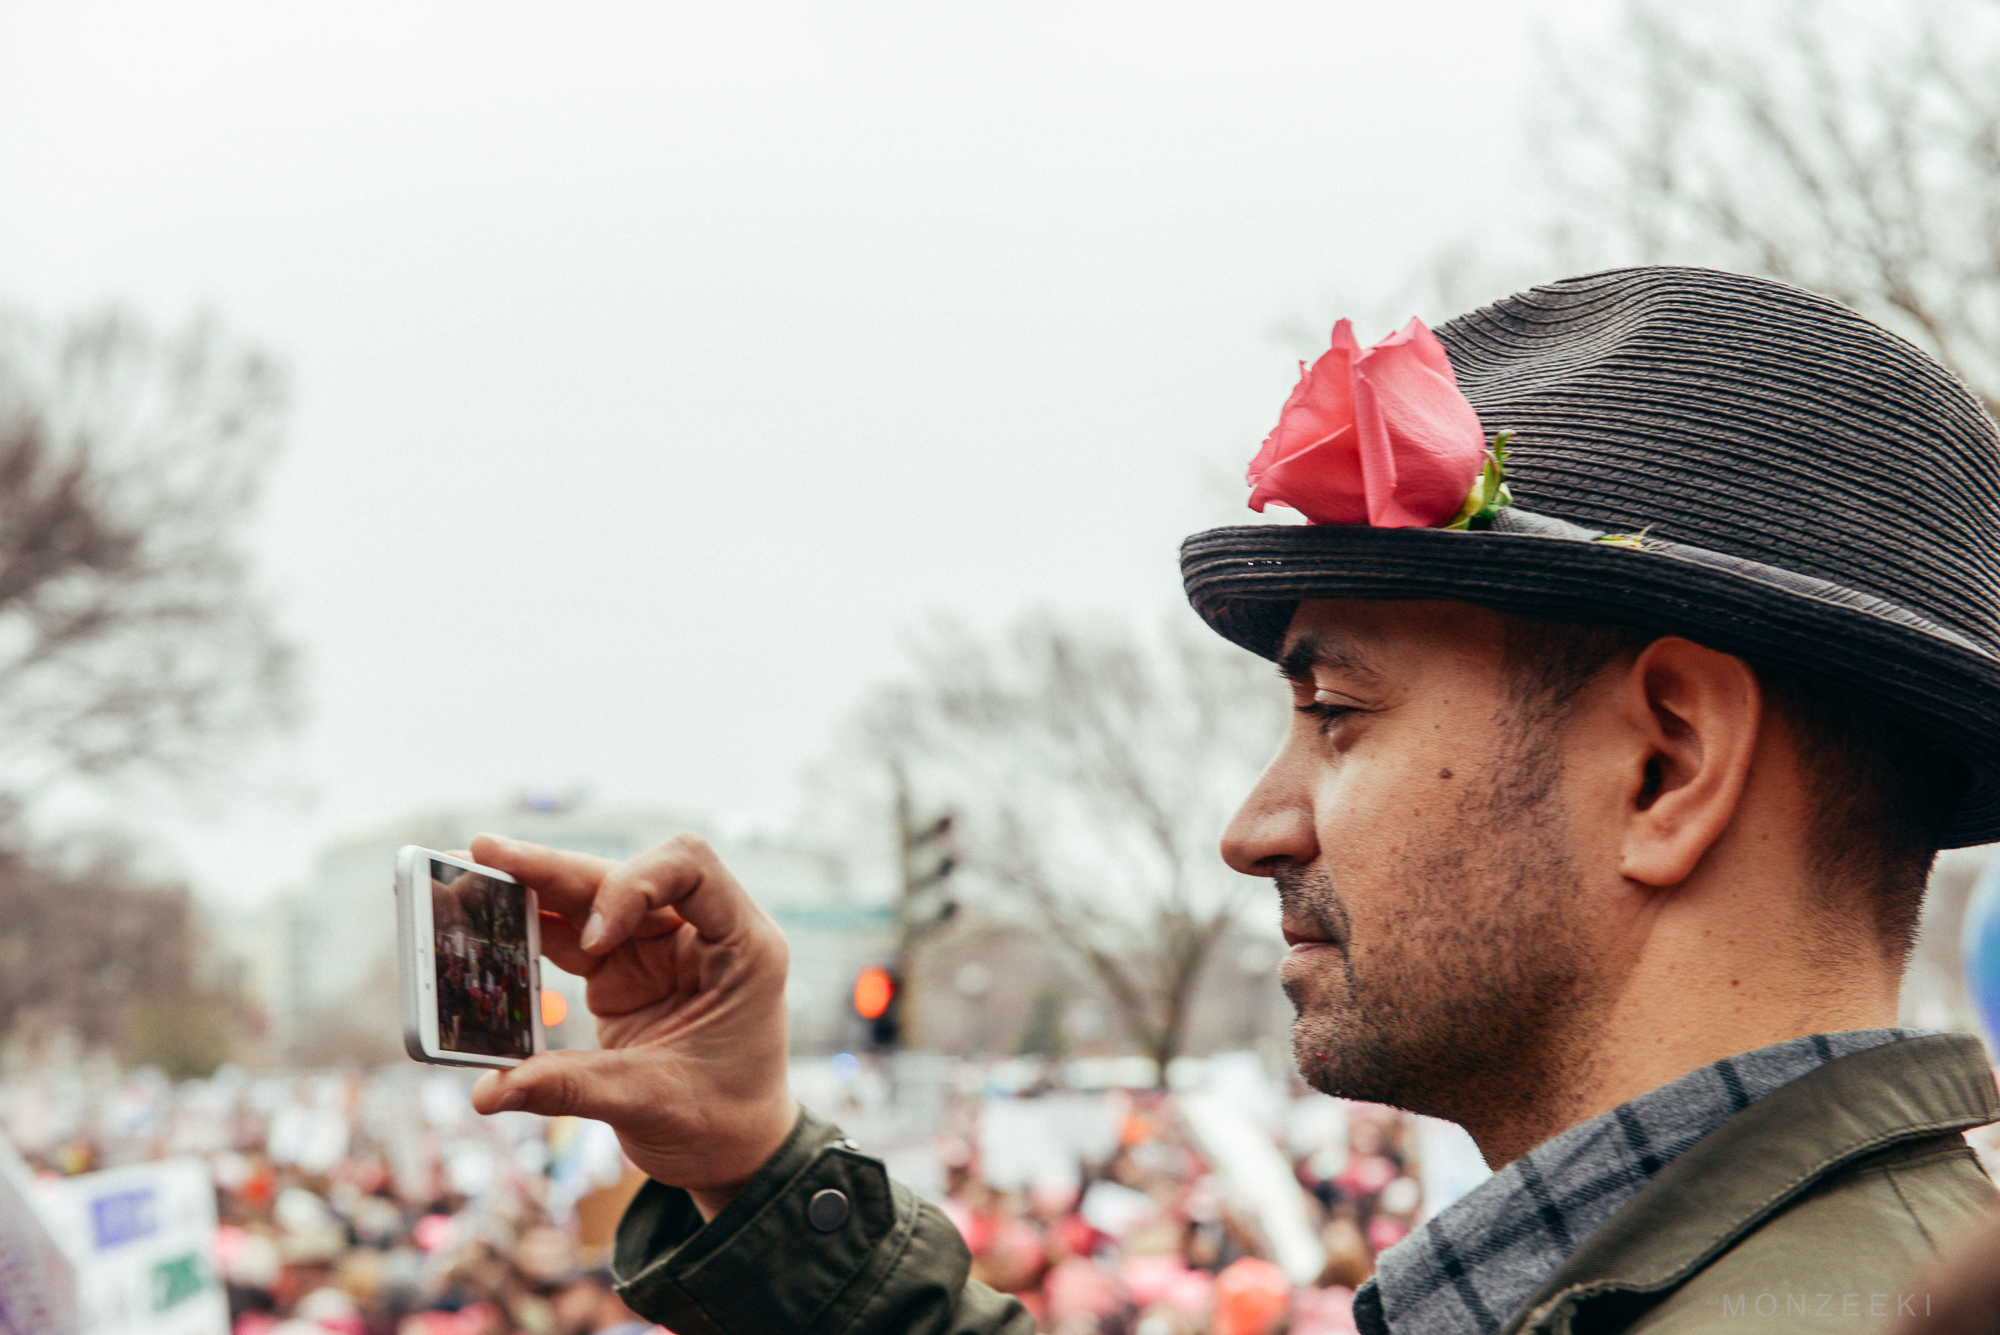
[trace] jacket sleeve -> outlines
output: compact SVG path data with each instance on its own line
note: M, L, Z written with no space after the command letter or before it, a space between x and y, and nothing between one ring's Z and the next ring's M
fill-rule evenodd
M806 1110L783 1146L723 1211L705 1225L686 1192L654 1182L645 1183L619 1224L612 1271L618 1292L635 1311L678 1335L766 1335L770 1332L813 1332L817 1335L1032 1335L1035 1323L1022 1305L969 1278L970 1257L956 1229L940 1211L888 1177L881 1161L860 1154L832 1124Z

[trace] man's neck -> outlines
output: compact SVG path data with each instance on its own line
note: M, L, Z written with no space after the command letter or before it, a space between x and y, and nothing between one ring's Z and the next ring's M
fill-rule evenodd
M1465 1119L1465 1127L1495 1170L1562 1131L1724 1057L1817 1033L1892 1027L1897 1019L1900 973L1863 929L1840 933L1821 925L1817 940L1802 920L1787 931L1770 919L1769 899L1761 916L1747 895L1719 911L1691 896L1651 915L1624 959L1610 962L1603 1004L1573 1017L1564 1034L1550 1037L1550 1055L1520 1099L1488 1103L1485 1115ZM1790 950L1773 950L1773 942L1790 942Z

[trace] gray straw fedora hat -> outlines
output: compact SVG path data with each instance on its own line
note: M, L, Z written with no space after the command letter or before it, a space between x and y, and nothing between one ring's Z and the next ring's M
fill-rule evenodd
M1272 658L1301 598L1452 600L1545 620L1611 624L1682 635L1722 651L1824 682L1900 718L1967 762L1975 784L1947 834L1947 848L2000 840L2000 433L1966 387L1923 352L1833 301L1774 281L1694 268L1650 267L1604 272L1535 288L1461 317L1435 332L1486 433L1513 432L1507 471L1514 500L1485 531L1261 523L1210 530L1184 542L1181 565L1190 602L1219 634Z

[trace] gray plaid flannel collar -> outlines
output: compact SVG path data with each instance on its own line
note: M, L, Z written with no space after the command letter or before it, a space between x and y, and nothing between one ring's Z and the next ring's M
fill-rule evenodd
M1668 1163L1748 1104L1829 1061L1919 1034L1913 1030L1884 1029L1816 1035L1780 1043L1715 1062L1568 1130L1525 1154L1381 1255L1376 1275L1355 1296L1355 1318L1362 1335L1495 1335L1579 1244L1646 1185Z

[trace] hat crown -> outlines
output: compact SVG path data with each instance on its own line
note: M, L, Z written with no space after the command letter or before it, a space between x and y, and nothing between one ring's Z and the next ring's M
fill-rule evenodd
M2000 644L2000 432L1964 386L1922 351L1833 301L1774 281L1703 269L1651 267L1603 272L1530 289L1454 320L1435 331L1487 432L1514 431L1508 471L1516 503L1525 510L1616 533L1638 533L1736 556L1883 598L1989 647Z

